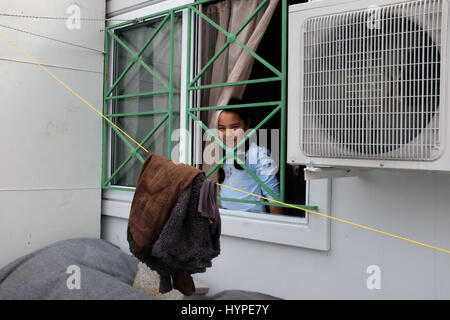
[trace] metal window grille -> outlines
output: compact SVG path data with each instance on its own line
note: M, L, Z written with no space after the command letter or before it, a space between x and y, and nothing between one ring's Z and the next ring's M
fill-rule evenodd
M149 128L149 133L142 142L145 147L145 142L168 120L169 126L168 154L170 158L172 147L171 137L173 128L173 80L169 79L168 84L161 80L164 90L156 92L147 92L117 96L112 95L116 86L135 62L141 64L153 77L160 80L156 72L143 62L140 56L155 35L166 22L170 25L171 58L170 62L171 74L173 73L173 23L175 14L183 10L187 10L187 61L191 61L191 50L194 34L193 16L198 16L227 37L226 43L197 74L193 74L191 65L187 62L186 104L186 131L192 130L191 122L199 125L204 131L209 133L225 151L226 155L233 155L235 160L268 192L277 200L284 201L285 195L285 180L286 122L286 78L287 0L280 0L282 12L281 35L282 39L281 52L281 70L277 69L238 40L237 36L267 3L270 0L263 0L257 8L235 32L228 32L206 16L199 9L200 5L216 1L214 0L202 0L130 21L117 24L106 28L105 41L105 67L104 114L111 118L116 117L137 116L157 114L164 116L155 128ZM231 151L198 117L198 112L209 110L222 109L228 106L219 106L197 107L191 105L192 95L197 91L202 89L227 86L271 82L276 81L281 84L281 101L272 101L234 105L232 107L261 107L274 106L274 110L264 119ZM277 114L281 114L280 156L280 197L276 196L271 189L258 178L251 170L234 152L260 128ZM234 43L240 46L266 67L273 72L274 76L269 78L248 80L229 83L198 85L198 81L202 75L214 62L225 49ZM108 114L108 106L111 100L127 98L155 94L169 94L169 109L155 112ZM156 18L163 18L160 26L139 52L135 52L115 34L115 29L138 22L143 22ZM107 166L107 148L108 122L104 120L103 143L103 189L129 190L131 189L113 185L112 180L131 158L136 158L143 164L145 159L139 153L140 147L131 145L125 136L115 128L110 127L130 150L130 154L114 173L106 172ZM109 41L115 41L127 51L133 58L128 66L119 77L113 79L114 83L112 87L108 86L108 60L114 58L110 56L109 47ZM224 199L222 200L277 206L286 206L272 202L232 199ZM226 156L206 173L208 177L226 161ZM295 205L310 210L317 210L316 206ZM190 150L191 142L187 138L185 150ZM188 151L184 162L189 163Z
M439 155L439 112L440 92L442 0L423 0L311 18L304 22L304 92L301 145L304 153L309 156L343 158L409 160L432 160Z

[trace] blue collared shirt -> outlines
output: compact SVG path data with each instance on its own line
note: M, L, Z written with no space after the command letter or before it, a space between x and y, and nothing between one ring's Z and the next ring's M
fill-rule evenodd
M279 183L276 174L278 170L278 166L271 156L270 151L263 147L258 146L254 141L250 146L247 153L245 154L246 164L253 173L273 191L279 197ZM251 175L244 170L240 170L235 168L233 163L225 163L223 167L225 178L222 184L268 198L273 200L273 197L261 187ZM241 211L254 212L266 212L265 205L225 201L221 201L222 208ZM228 188L222 187L221 189L220 196L226 198L232 198L245 200L262 201L266 200Z

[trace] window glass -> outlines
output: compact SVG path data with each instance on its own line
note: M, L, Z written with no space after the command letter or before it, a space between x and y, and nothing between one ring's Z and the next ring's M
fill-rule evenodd
M114 83L126 72L120 80L113 92L113 96L132 95L112 100L112 113L118 114L113 120L115 124L144 146L148 150L166 157L169 156L168 140L169 136L169 120L167 116L169 108L170 64L170 18L163 21L166 17L161 17L136 25L115 31L116 36L126 44L129 49L135 53L139 53L144 47L149 39L154 37L140 56L143 63L137 61L129 68L133 58L129 51L116 41L114 48ZM181 14L175 14L174 24L173 73L173 131L180 127L180 100L181 68L181 52L182 18ZM132 187L136 185L142 163L133 156L120 170L113 180L111 184ZM130 149L114 131L111 137L112 163L112 172L115 172L130 155ZM149 139L141 143L153 129L159 125L159 127ZM139 154L145 159L147 153L143 150L139 150ZM150 112L156 112L153 114L144 114ZM154 34L159 27L158 33Z

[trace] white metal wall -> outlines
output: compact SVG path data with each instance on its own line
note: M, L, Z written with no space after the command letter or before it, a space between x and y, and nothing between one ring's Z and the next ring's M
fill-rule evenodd
M211 294L226 289L237 289L257 291L288 299L450 299L449 254L338 222L331 222L331 251L320 251L226 236L221 237L222 254L213 261L213 267L195 277L209 286ZM336 178L332 180L331 205L328 214L370 227L449 250L450 244L450 175L425 172L374 170L365 172L358 177ZM102 237L120 246L123 250L129 251L125 235L127 219L103 215L102 220ZM381 289L368 289L366 282L370 275L366 269L373 264L381 269ZM320 184L312 183L310 192L314 198L321 199L326 197ZM110 5L121 1L110 0Z
M141 0L106 0L106 8L108 17L117 15L128 11L132 9L136 9L148 5L153 4L164 1L165 0L145 0L147 1Z
M101 162L101 117L37 66L32 64L29 59L5 40L0 38L0 261L0 267L20 256L58 240L76 237L100 237ZM5 28L0 31L25 50L93 105L101 110L102 106L103 66L103 54L51 41ZM65 20L34 19L1 16L0 24L67 41L103 51L104 21L81 21L80 29L68 29ZM58 0L50 6L46 0L3 0L0 4L0 12L8 14L61 17L68 17L67 8L71 5L77 5L81 10L81 18L105 18L105 0Z
M213 267L195 277L209 286L212 293L227 289L253 290L289 299L450 299L449 254L338 222L331 222L331 251L325 252L225 236L221 238L222 251L220 256L213 260ZM333 178L331 210L333 216L442 248L450 250L450 234L448 230L450 223L450 175L376 170L363 173L360 177ZM102 216L102 237L120 246L123 250L129 251L125 236L127 220L114 217ZM381 271L381 289L368 289L366 282L370 275L366 269L372 265L378 265ZM313 183L310 193L315 193Z

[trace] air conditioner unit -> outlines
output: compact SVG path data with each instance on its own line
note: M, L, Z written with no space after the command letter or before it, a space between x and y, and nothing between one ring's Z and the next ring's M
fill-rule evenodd
M287 157L288 163L343 167L414 169L437 171L450 171L450 140L448 127L450 126L448 95L450 90L448 49L449 35L449 2L445 0L395 1L359 1L322 1L296 5L289 7L288 107L288 142Z

